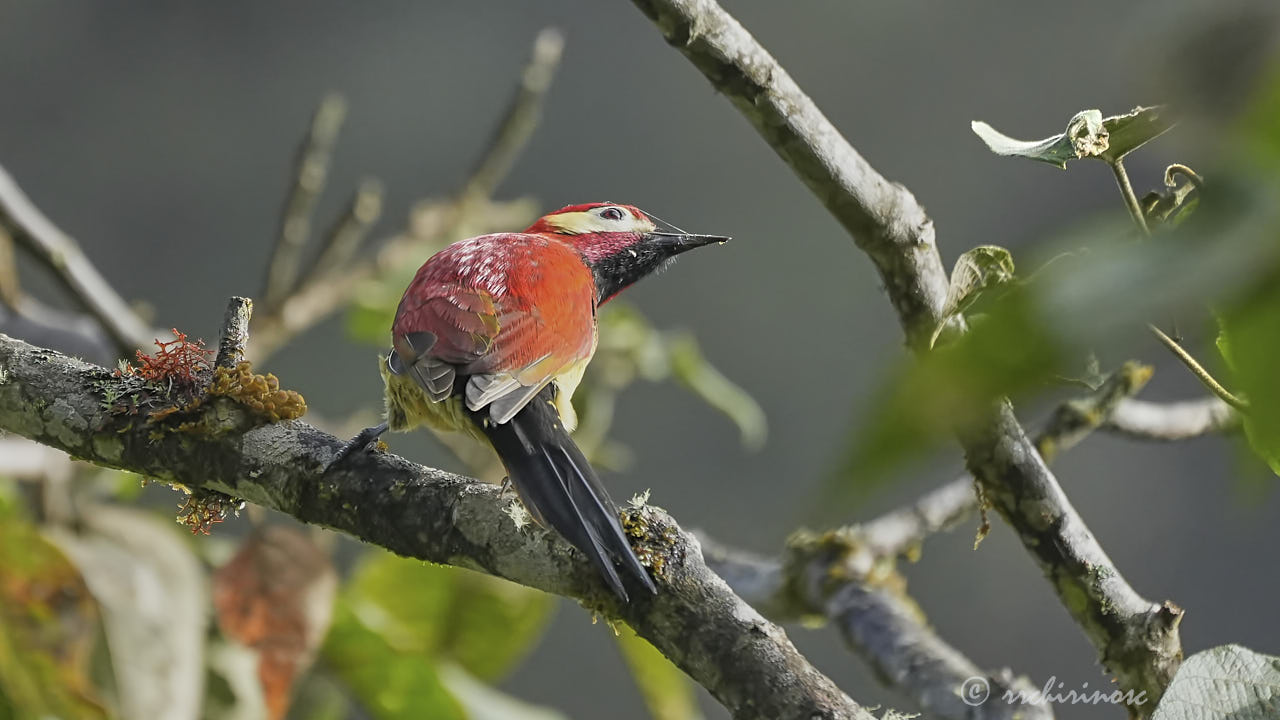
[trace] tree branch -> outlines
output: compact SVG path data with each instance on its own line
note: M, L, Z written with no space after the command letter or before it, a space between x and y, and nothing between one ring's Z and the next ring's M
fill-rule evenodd
M855 151L781 67L740 24L712 0L632 0L656 24L668 42L688 58L732 102L852 236L877 267L910 345L917 352L926 352L930 335L938 320L949 282L934 242L932 223L907 189L882 177ZM1154 702L1164 690L1182 658L1177 626L1182 611L1145 600L1128 585L1080 518L1017 421L1007 400L993 406L979 425L958 434L970 468L989 499L1015 529L1069 611L1100 651L1102 661L1125 690L1144 691Z
M120 381L105 369L0 334L0 427L89 461L172 483L229 494L286 513L306 523L326 526L407 556L486 572L553 593L576 598L606 616L624 620L723 703L737 718L766 720L872 718L797 652L784 633L741 600L703 562L699 544L664 512L650 506L631 511L626 523L642 556L649 559L660 593L652 596L635 588L631 604L620 605L587 562L555 534L535 529L518 530L504 511L498 488L381 453L359 454L323 475L319 473L343 442L300 421L260 425L228 398L208 398L201 407L204 421L194 433L159 427L142 415L114 414L104 407L104 389Z
M728 548L700 535L707 564L745 600L776 622L794 621L818 615L834 624L847 644L877 671L885 685L907 696L931 716L948 720L1048 720L1054 716L1050 704L1024 706L992 701L970 704L958 691L974 678L984 678L993 698L1000 698L1006 690L1032 692L1031 682L1004 669L993 673L985 672L939 637L929 626L922 611L905 591L904 580L889 567L865 568L853 558L864 555L869 536L858 528L846 528L818 539L810 538L791 544L785 564ZM972 489L966 485L965 492L972 498Z
M334 93L324 98L314 113L308 134L299 148L295 167L293 184L281 216L281 226L269 263L263 291L264 305L274 309L294 287L297 279L303 249L309 236L315 205L326 184L333 149L346 114L346 103L341 95Z
M1241 418L1238 412L1216 397L1170 403L1159 403L1130 399L1121 403L1104 424L1106 429L1136 439L1163 441L1177 441L1211 434L1233 432L1240 428Z
M943 718L1007 718L1023 712L1025 717L1052 717L1048 705L1025 707L992 701L970 705L964 692L967 681L982 677L993 698L1003 697L1005 690L1032 692L1030 683L1007 669L986 673L929 629L923 612L907 594L894 565L900 556L913 556L927 536L952 527L979 510L971 476L966 475L927 493L910 506L895 510L862 524L845 527L817 536L801 533L789 540L781 561L755 557L702 538L707 563L743 598L776 622L819 616L836 625L847 644L877 670L887 685L911 697L920 707ZM1151 368L1129 361L1091 393L1060 404L1036 440L1036 446L1047 449L1046 458L1073 447L1103 424L1127 398L1139 392L1151 376Z
M58 228L40 211L5 170L0 166L0 224L18 244L30 251L44 264L51 268L61 282L75 298L103 327L113 340L120 356L131 356L136 349L149 346L155 336L154 330L134 312L98 272L73 239Z
M422 248L457 240L469 232L485 232L521 226L531 219L527 203L495 203L489 199L525 146L540 119L542 103L560 61L564 37L556 30L547 28L538 35L510 105L474 169L451 202L426 206L416 211L410 230L391 239L374 257L356 262L335 262L349 256L363 231L358 214L363 210L366 217L381 205L369 193L378 191L367 186L353 201L347 217L332 233L315 265L303 280L265 308L253 324L253 354L260 362L299 334L334 313L348 301L362 285L383 273L401 269L405 264L421 262Z

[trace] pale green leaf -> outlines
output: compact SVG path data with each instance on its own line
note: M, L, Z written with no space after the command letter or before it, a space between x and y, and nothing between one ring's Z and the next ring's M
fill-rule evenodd
M1153 716L1153 720L1272 720L1280 715L1280 658L1259 654L1235 644L1218 647L1196 654L1185 660L1165 692Z
M1093 157L1113 162L1170 129L1173 124L1163 106L1139 107L1126 114L1104 118L1097 109L1082 111L1071 118L1064 132L1038 141L1022 141L1007 136L981 121L972 121L971 128L987 145L997 155L1023 157L1065 168L1068 161L1080 158Z
M937 338L946 322L970 306L984 290L1010 283L1015 278L1015 267L1011 253L1005 248L992 245L977 246L962 254L957 260L951 274L947 297L944 302L941 320L931 339L931 345Z
M487 685L454 663L445 662L438 665L437 672L439 678L463 707L469 720L566 720L566 716L554 710L530 704Z
M1096 155L1106 147L1105 131L1100 110L1085 110L1072 117L1064 132L1039 141L1021 141L1002 134L983 121L972 121L971 128L987 145L992 152L1004 156L1017 156L1048 163L1065 169L1067 161L1092 155Z
M702 715L697 705L692 684L689 678L648 642L634 633L629 627L620 626L617 642L651 715L654 720L700 720Z
M1118 160L1139 147L1170 130L1174 124L1167 107L1163 106L1135 107L1131 112L1121 115L1105 118L1103 124L1108 136L1108 146L1098 157L1108 161Z
M705 358L695 338L691 335L682 334L669 337L666 342L672 372L679 382L710 406L730 419L738 428L742 444L749 449L757 449L763 446L767 436L767 423L764 410L748 392L727 378Z

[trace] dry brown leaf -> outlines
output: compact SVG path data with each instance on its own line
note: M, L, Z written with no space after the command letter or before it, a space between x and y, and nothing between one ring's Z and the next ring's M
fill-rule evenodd
M330 623L337 580L330 558L305 532L282 526L269 526L254 532L231 560L214 573L213 600L220 627L226 636L258 652L258 673L271 720L281 720L288 710L293 683L310 665Z

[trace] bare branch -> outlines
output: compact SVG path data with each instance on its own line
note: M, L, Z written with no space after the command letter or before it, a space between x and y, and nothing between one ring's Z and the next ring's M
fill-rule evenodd
M1046 427L1036 439L1036 447L1046 463L1052 462L1059 450L1073 447L1105 422L1123 401L1134 396L1147 384L1153 373L1153 368L1133 361L1128 361L1093 392L1081 398L1064 402L1055 410Z
M334 264L331 256L341 257L352 238L338 239L340 228L331 237L327 261L323 252L317 265L301 285L259 314L253 325L252 355L259 361L346 304L359 287L383 273L392 272L425 259L424 250L459 239L466 234L519 227L531 220L529 207L522 203L491 203L491 195L527 143L540 117L542 103L559 61L563 45L562 34L551 28L539 33L510 106L484 153L452 203L429 205L416 211L414 227L392 239L378 252L376 260ZM354 215L361 205L358 195L349 215Z
M760 559L701 538L708 564L742 597L778 623L817 615L835 624L850 647L878 670L887 685L908 695L925 710L944 718L1003 718L1025 713L1024 717L1052 717L1048 706L1027 707L992 701L970 706L961 693L967 680L983 677L994 699L1002 697L1005 690L1029 692L1033 689L1025 678L1015 678L1008 669L986 673L930 630L922 612L901 586L894 565L900 556L913 556L928 535L953 527L979 509L971 477L966 475L927 493L910 506L887 513L864 524L845 527L817 537L803 533L789 540L783 561ZM1109 417L1126 398L1138 392L1151 376L1151 368L1130 361L1090 394L1062 403L1036 441L1037 447L1052 448L1051 454L1074 447Z
M875 264L912 349L926 352L930 335L938 322L949 282L934 242L932 224L908 190L883 178L855 151L781 67L737 21L712 0L632 0L655 23L669 43L687 57L731 101L837 219ZM1102 661L1124 690L1144 691L1154 702L1164 690L1182 658L1177 626L1182 612L1170 605L1160 606L1141 597L1125 581L1076 512L1017 421L1007 401L991 407L981 423L958 434L970 467L984 492L1015 530L1065 605L1100 652Z
M728 548L700 535L707 564L728 583L738 595L776 622L795 621L817 616L834 623L847 645L875 669L885 685L907 696L931 716L948 720L989 720L1000 719L1047 720L1054 717L1050 705L1014 705L997 701L1008 690L1028 692L1033 689L1026 678L1015 678L1010 671L985 672L943 640L929 626L922 611L906 593L900 576L889 566L852 567L848 560L866 550L867 534L850 527L816 539L809 537L788 543L789 549L784 563ZM969 704L961 693L967 682L979 678L986 681L992 700ZM972 490L963 488L972 499Z
M153 329L135 313L98 272L73 239L56 227L31 201L7 172L0 166L0 226L7 230L13 239L51 269L75 298L105 329L115 343L119 356L129 356L135 350L149 345L156 335Z
M22 295L16 265L16 254L12 238L1 223L0 226L0 303L9 308L16 308Z
M605 586L590 564L555 534L539 530L518 530L507 515L497 487L411 463L393 454L362 453L321 476L320 472L344 442L299 421L260 425L227 398L208 399L201 407L205 415L199 432L165 431L142 417L109 413L96 389L116 380L107 370L0 335L0 427L92 462L196 489L229 494L288 514L302 521L335 529L406 556L482 571L549 592L574 597L607 617L622 619L704 687L741 720L872 718L804 659L781 630L742 601L704 564L699 544L663 511L650 507L630 511L626 523L643 557L649 557L659 591L655 596L633 587L632 602L623 606Z
M531 137L539 122L543 103L559 65L564 42L562 33L554 28L545 28L535 38L531 56L522 73L521 80L508 108L489 143L487 152L477 163L461 191L459 202L465 214L468 204L489 198L509 172Z
M121 349L112 340L98 322L88 315L54 309L25 294L14 308L0 306L0 332L69 354L103 364L111 364L119 358Z
M271 309L282 301L293 288L297 278L302 253L309 235L315 205L326 184L332 151L346 114L346 104L341 95L333 93L323 99L314 114L308 135L299 149L295 169L293 186L282 213L280 230L269 264L263 293L264 305Z
M346 210L337 223L328 233L315 263L307 274L308 278L326 276L342 269L355 257L369 231L381 215L384 190L381 183L373 179L366 179L360 183Z
M1239 413L1215 396L1204 399L1171 403L1158 403L1128 399L1118 405L1105 424L1105 429L1136 439L1163 441L1177 441L1212 434L1232 432L1239 430L1241 419Z

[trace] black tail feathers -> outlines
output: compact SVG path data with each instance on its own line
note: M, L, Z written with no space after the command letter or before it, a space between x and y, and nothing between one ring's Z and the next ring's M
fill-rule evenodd
M479 422L487 412L477 413L476 419L503 462L514 486L531 515L543 525L548 525L589 557L609 586L625 603L629 598L615 567L615 561L651 592L656 593L656 587L634 553L621 526L617 509L582 453L567 433L552 402L554 391L549 385L508 422L501 424Z

